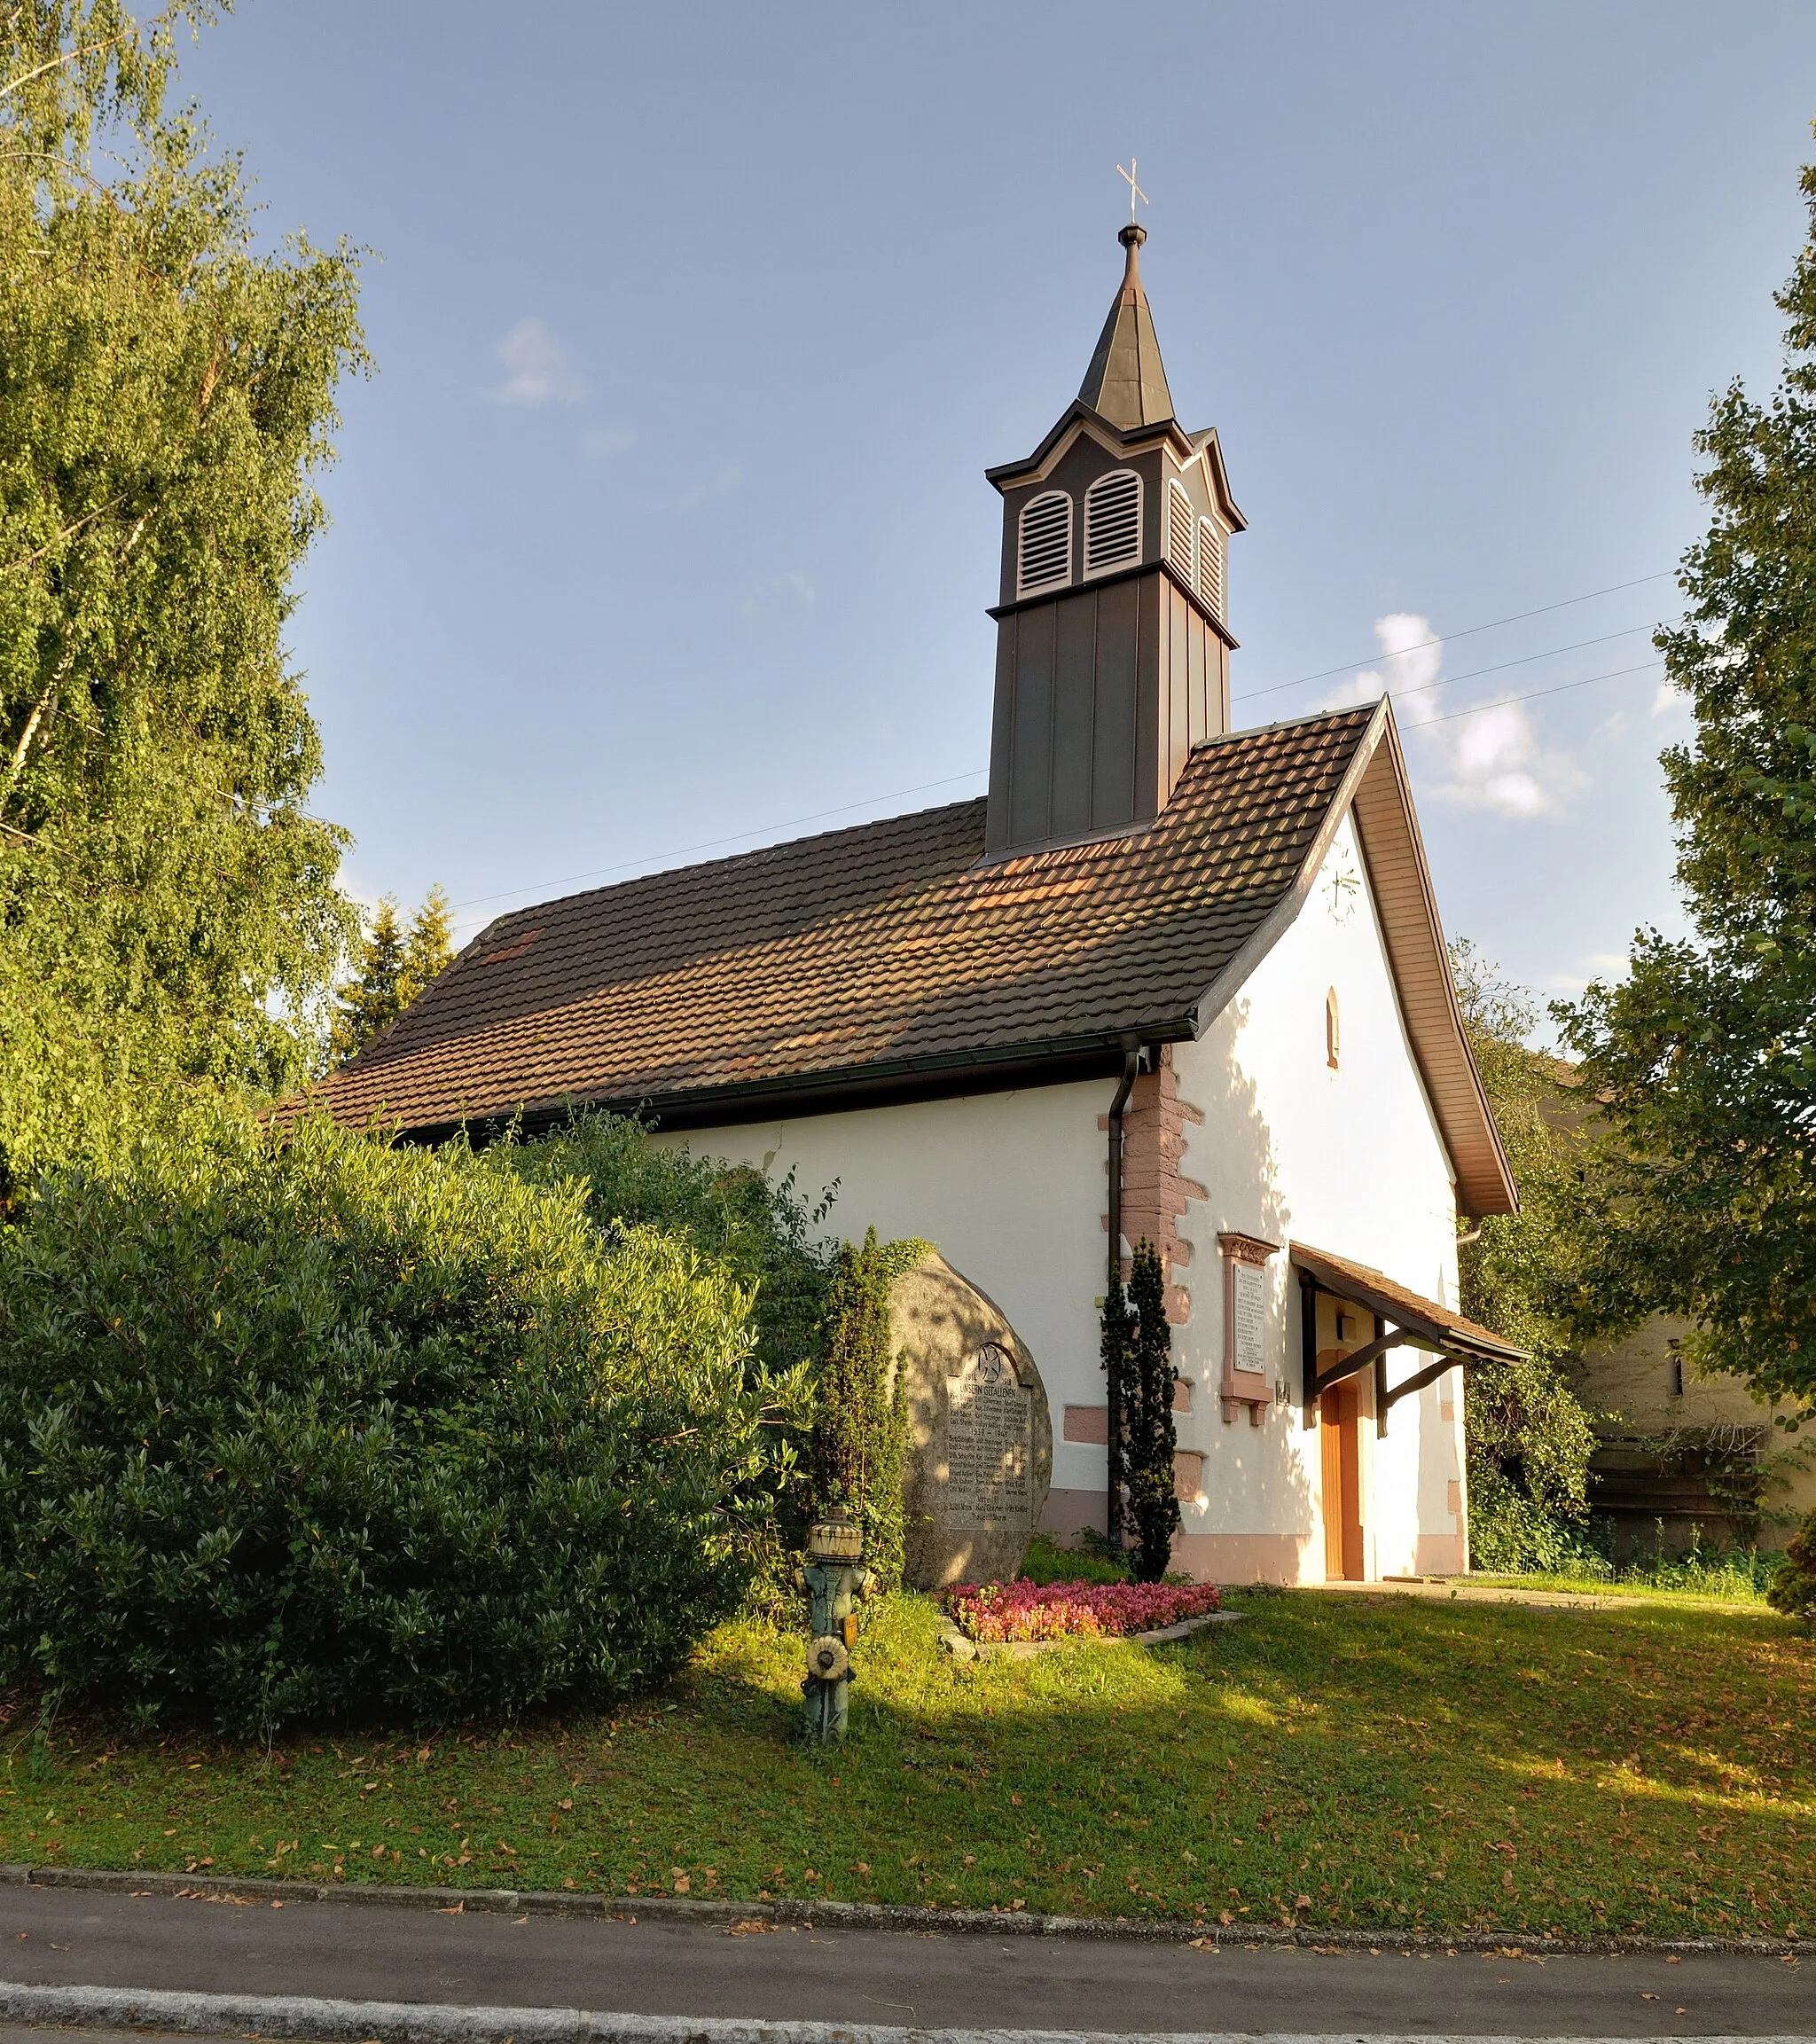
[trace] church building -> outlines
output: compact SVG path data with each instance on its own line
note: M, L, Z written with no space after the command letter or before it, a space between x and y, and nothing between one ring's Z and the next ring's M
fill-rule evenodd
M1238 731L1230 728L1231 549L1244 528L1215 430L1186 432L1176 418L1138 261L1145 231L1124 227L1125 270L1078 395L1030 455L986 472L1004 506L988 795L600 888L500 916L319 1099L342 1122L388 1121L420 1140L520 1122L532 1134L586 1105L640 1116L693 1150L838 1191L826 1226L847 1238L923 1236L999 1308L1037 1364L1053 1414L1052 1484L1044 1523L1060 1537L1106 1524L1108 1419L1098 1343L1110 1263L1146 1239L1162 1258L1177 1369L1178 1567L1207 1579L1293 1583L1455 1571L1468 1565L1462 1373L1520 1353L1458 1312L1458 1219L1514 1211L1511 1173L1462 1028L1395 721L1388 701Z

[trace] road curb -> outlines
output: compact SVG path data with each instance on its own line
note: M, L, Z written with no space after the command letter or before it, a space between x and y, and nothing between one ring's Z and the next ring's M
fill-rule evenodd
M667 2017L546 2008L489 2008L348 2001L322 1998L34 1986L0 1981L0 2021L315 2040L315 2044L922 2044L934 2038L944 2044L1113 2044L1104 2032L877 2025L708 2017ZM1529 2037L1459 2038L1348 2033L1274 2033L1266 2044L1531 2044ZM1261 2044L1251 2033L1116 2032L1114 2044ZM1702 2037L1693 2044L1810 2044L1808 2038L1785 2037ZM1571 2039L1568 2044L1631 2044L1626 2040ZM1663 2039L1656 2044L1692 2044L1689 2039Z
M1553 1935L1503 1929L1441 1931L1384 1926L1364 1930L1137 1918L1080 1918L1021 1911L965 1910L796 1899L746 1901L552 1891L340 1883L0 1864L0 1886L25 1885L184 1899L232 1896L265 1900L276 1906L315 1901L352 1907L716 1924L755 1921L912 1933L1012 1935L1111 1941L1188 1943L1200 1940L1237 1947L1269 1946L1380 1951L1718 1954L1781 1957L1811 1953L1811 1940L1756 1938L1658 1938L1636 1934Z

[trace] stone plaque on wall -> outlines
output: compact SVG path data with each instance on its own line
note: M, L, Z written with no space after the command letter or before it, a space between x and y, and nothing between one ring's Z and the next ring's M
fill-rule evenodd
M1233 1366L1236 1372L1265 1373L1267 1367L1265 1310L1265 1282L1262 1270L1252 1263L1235 1262L1232 1263Z
M898 1280L891 1293L891 1343L908 1411L910 1445L904 1487L907 1580L929 1590L954 1581L1006 1579L1016 1571L1046 1500L1051 1473L1051 1423L1046 1395L1033 1359L994 1303L935 1252Z

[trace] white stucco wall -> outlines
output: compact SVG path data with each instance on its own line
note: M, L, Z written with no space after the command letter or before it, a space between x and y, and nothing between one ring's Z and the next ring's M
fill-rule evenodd
M1047 1388L1058 1437L1064 1402L1102 1401L1096 1301L1104 1289L1106 1139L1096 1126L1115 1089L1105 1080L702 1130L658 1139L758 1167L777 1179L794 1171L797 1190L812 1201L836 1180L837 1193L825 1225L828 1236L859 1241L872 1225L884 1240L917 1236L928 1240L999 1306L1034 1355ZM1055 1484L1061 1483L1061 1442L1055 1438Z
M1202 1500L1183 1505L1181 1561L1206 1576L1314 1581L1323 1575L1319 1431L1303 1426L1299 1400L1298 1290L1283 1250L1294 1239L1380 1268L1412 1289L1453 1304L1457 1296L1452 1173L1402 1023L1364 866L1346 820L1302 913L1199 1043L1173 1046L1180 1098L1205 1116L1188 1130L1182 1174L1207 1188L1178 1224L1192 1259L1175 1277L1191 1294L1190 1320L1175 1330L1175 1363L1193 1385L1191 1413L1178 1415L1179 1447L1206 1456ZM1105 1450L1062 1439L1064 1406L1103 1405L1096 1304L1103 1288L1106 1144L1099 1125L1115 1089L1110 1079L696 1131L663 1139L794 1179L810 1200L837 1180L828 1234L926 1237L1001 1307L1037 1359L1053 1410L1053 1492L1084 1500L1104 1489ZM1463 1477L1460 1388L1455 1373L1393 1408L1388 1437L1376 1441L1372 1419L1362 1427L1364 1516L1370 1576L1442 1565L1461 1523L1451 1506ZM1271 1351L1287 1393L1258 1427L1223 1421L1218 1394L1224 1339L1219 1231L1237 1231L1282 1245L1272 1264ZM1326 993L1336 988L1342 1024L1339 1069L1326 1062ZM1392 1356L1396 1381L1430 1359L1405 1349Z
M1194 1383L1193 1415L1180 1423L1181 1444L1207 1455L1202 1504L1186 1506L1184 1532L1210 1564L1223 1549L1226 1574L1237 1572L1245 1539L1267 1573L1281 1572L1280 1536L1294 1537L1303 1578L1323 1576L1319 1431L1304 1424L1300 1406L1299 1289L1284 1249L1294 1240L1380 1269L1411 1289L1451 1304L1458 1299L1452 1172L1404 1028L1364 864L1346 818L1302 913L1199 1043L1174 1047L1180 1099L1203 1113L1202 1126L1188 1127L1183 1173L1207 1187L1208 1199L1190 1202L1179 1233L1192 1246L1190 1322L1176 1333L1176 1359ZM1463 1480L1460 1382L1455 1371L1393 1407L1387 1437L1377 1440L1372 1417L1362 1424L1363 1517L1368 1575L1409 1573L1447 1558L1436 1542L1460 1531L1450 1486ZM1240 1231L1282 1247L1270 1264L1272 1351L1288 1392L1257 1428L1225 1422L1217 1393L1223 1361L1223 1292L1217 1233ZM1326 1000L1335 988L1340 1022L1339 1066L1332 1070L1327 1058ZM1433 1359L1414 1350L1390 1352L1390 1382Z

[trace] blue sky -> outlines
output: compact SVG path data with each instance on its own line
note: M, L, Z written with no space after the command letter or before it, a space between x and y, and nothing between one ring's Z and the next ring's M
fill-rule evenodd
M245 149L273 240L294 227L371 247L364 309L378 373L347 389L331 511L290 635L328 751L318 808L356 833L348 880L365 897L447 886L468 935L495 912L622 873L980 791L987 755L999 504L982 469L1028 452L1074 394L1121 272L1122 162L1139 159L1148 291L1182 423L1217 426L1249 529L1231 550L1238 722L1262 722L1393 683L1404 725L1499 701L1407 740L1445 925L1546 994L1616 967L1636 923L1673 920L1670 828L1656 756L1689 722L1660 692L1647 630L1676 606L1670 570L1700 524L1690 440L1717 387L1774 376L1780 321L1771 302L1804 232L1796 181L1816 108L1816 9L1794 4L1372 4L607 5L562 0L251 0L184 60L220 145Z

